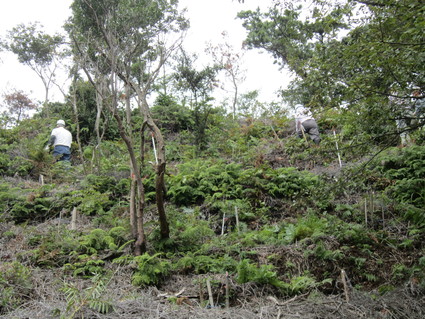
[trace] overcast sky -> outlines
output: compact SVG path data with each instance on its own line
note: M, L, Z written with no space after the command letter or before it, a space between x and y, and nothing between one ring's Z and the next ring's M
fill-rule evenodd
M191 27L185 41L185 47L188 52L197 52L201 58L205 55L204 50L208 42L215 44L223 41L221 35L223 31L227 32L229 41L235 49L240 48L246 34L245 30L241 25L242 21L236 18L237 11L246 10L254 10L259 6L264 12L273 0L246 0L243 4L235 0L180 0L180 7L186 7L188 11L186 16L190 19ZM40 22L44 27L45 32L49 33L62 32L61 28L65 20L69 17L71 0L14 0L8 2L7 9L0 10L0 37L4 37L7 31L21 23ZM260 100L267 102L277 100L275 91L288 83L289 79L286 73L279 71L270 54L256 50L249 50L244 57L244 67L247 71L246 80L240 87L240 91L244 93L255 89L260 91ZM42 101L44 96L44 90L40 79L29 68L19 64L13 54L0 52L0 94L16 89L21 90L37 101ZM52 92L51 101L62 101L61 94L57 92Z

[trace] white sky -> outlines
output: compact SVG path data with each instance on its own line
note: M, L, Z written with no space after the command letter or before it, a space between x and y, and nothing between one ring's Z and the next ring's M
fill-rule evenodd
M244 10L254 10L259 6L264 12L273 0L245 0L245 3L240 3L236 0L180 0L180 6L189 9L186 15L190 20L191 26L184 45L188 52L197 52L202 59L207 42L215 44L222 42L221 32L227 31L229 41L235 49L240 48L246 33L245 29L241 26L243 20L235 19L237 12ZM62 33L61 27L70 14L70 5L73 0L14 0L8 2L7 7L0 10L0 38L5 37L6 32L21 23L27 24L38 21L44 26L44 32L51 34L58 32ZM288 85L289 79L288 74L280 72L277 66L273 64L273 60L270 54L256 50L249 50L244 57L244 67L247 71L245 82L240 85L240 92L245 93L255 89L260 91L260 101L267 102L277 100L275 92L279 87ZM23 91L36 101L42 101L44 97L44 89L41 81L35 73L27 67L20 64L12 53L0 52L0 95L15 89ZM63 101L60 93L53 90L49 101Z

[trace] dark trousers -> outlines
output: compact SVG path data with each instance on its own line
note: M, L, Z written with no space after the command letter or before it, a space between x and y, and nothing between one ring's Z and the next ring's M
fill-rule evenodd
M310 119L305 121L301 124L303 128L305 133L307 133L314 142L315 144L319 144L321 139L320 139L318 127L316 122L314 119ZM303 136L301 130L298 135L302 138Z
M53 152L53 156L59 161L70 161L71 157L71 154L70 149L68 146L60 145L56 145L54 148Z

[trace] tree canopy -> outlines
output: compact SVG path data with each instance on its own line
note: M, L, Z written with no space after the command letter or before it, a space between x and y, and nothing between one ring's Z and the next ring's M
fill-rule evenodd
M388 121L391 117L388 99L392 87L398 96L407 99L412 99L411 89L416 86L424 89L425 35L423 31L425 23L425 8L421 2L416 0L398 0L354 1L313 1L313 6L307 6L307 2L276 1L266 14L259 11L243 11L238 15L247 31L246 45L250 48L263 49L270 53L280 66L288 69L297 76L288 89L281 94L291 103L302 103L313 109L321 111L331 108L347 108L360 113L363 119L371 120L370 112L386 111L378 115Z

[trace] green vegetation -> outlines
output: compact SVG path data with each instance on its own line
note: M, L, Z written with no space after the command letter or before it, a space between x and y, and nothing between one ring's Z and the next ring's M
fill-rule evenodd
M351 16L363 1L351 1L339 6L315 0L310 19L301 20L301 8L289 5L282 11L276 6L267 13L245 11L238 14L248 32L246 46L264 48L282 65L294 72L294 81L282 92L283 102L267 105L258 100L255 91L240 97L241 109L229 111L229 105L220 105L210 97L218 72L233 65L215 65L196 71L194 60L185 52L179 52L177 73L161 78L146 65L153 62L163 63L170 52L158 40L163 32L184 30L187 26L174 9L174 1L153 2L146 8L127 1L107 1L111 8L93 0L98 6L88 6L86 1L76 0L67 30L72 34L72 48L85 65L81 67L95 78L94 84L75 77L65 103L47 103L31 118L14 118L14 112L1 115L0 142L0 315L7 315L41 294L37 274L44 272L55 276L54 285L63 304L49 314L66 318L82 318L87 311L108 315L118 309L109 294L112 285L124 282L136 290L168 287L179 278L187 278L192 294L205 307L204 284L212 286L215 304L238 306L245 290L283 298L288 297L343 294L354 289L380 297L407 286L413 299L425 295L425 151L423 120L419 111L408 128L412 142L407 147L401 147L395 121L398 114L388 100L396 86L398 97L411 101L411 85L423 86L423 32L423 9L414 0L374 1L364 12L368 19L351 22ZM52 126L58 118L65 118L74 137L72 163L57 162L44 148ZM319 146L294 134L293 119L283 105L292 106L300 102L316 113L323 140ZM50 63L56 42L48 36L49 55L40 60L38 55L27 55L26 64L34 60L42 67ZM151 107L144 102L152 89L159 95ZM136 297L125 290L117 298L121 303ZM177 294L166 296L175 307L181 301ZM114 77L122 87L106 84ZM112 53L109 40L118 44ZM338 32L344 29L348 32L341 38ZM25 33L28 41L38 40Z

